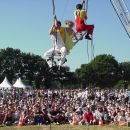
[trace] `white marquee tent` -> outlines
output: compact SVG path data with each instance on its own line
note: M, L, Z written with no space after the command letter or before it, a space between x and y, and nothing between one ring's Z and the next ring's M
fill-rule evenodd
M20 88L27 89L32 87L29 87L22 82L21 78L18 78L14 84L12 85L17 88Z
M10 89L14 87L13 86L8 80L6 76L1 84L0 83L0 88Z

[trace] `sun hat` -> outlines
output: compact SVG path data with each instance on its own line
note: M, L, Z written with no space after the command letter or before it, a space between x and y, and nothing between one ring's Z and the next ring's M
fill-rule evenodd
M67 25L74 26L74 22L70 20L65 20L65 24Z

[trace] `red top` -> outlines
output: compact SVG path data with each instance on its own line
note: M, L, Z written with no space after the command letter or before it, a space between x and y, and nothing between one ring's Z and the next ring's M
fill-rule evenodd
M88 122L92 121L92 123L94 119L93 118L93 114L90 112L86 112L84 115L83 120Z

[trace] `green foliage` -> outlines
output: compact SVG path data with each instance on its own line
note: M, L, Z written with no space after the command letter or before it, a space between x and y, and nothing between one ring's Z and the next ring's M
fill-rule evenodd
M91 63L91 64L93 67L94 72L96 73L97 79L97 84L100 86L106 86L106 87L117 82L119 77L118 78L118 73L119 67L118 63L113 56L109 55L100 55L96 57L95 58Z
M120 63L121 69L121 74L124 80L126 80L130 81L130 62L122 62L124 63Z
M129 82L125 80L121 80L117 82L117 83L114 87L114 88L121 89L122 88L127 89L129 84Z
M96 76L94 71L91 65L89 64L84 64L80 66L82 67L81 68L76 70L76 74L79 79L79 80L81 83L83 88L86 88L86 86L90 86L90 84L94 84L96 79Z
M56 73L55 75L52 73L48 71L48 66L45 60L40 56L29 53L24 53L19 50L20 49L7 48L5 49L1 49L0 52L0 82L2 82L5 76L7 76L10 82L11 80L13 84L19 76L20 77L24 80L30 85L31 85L35 88L53 88L55 87L62 88L68 85L68 84L73 85L74 85L77 80L75 74L75 73L70 72L70 68L68 67L62 67L60 73Z
M85 86L95 86L106 87L110 87L110 86L115 84L120 78L119 72L120 68L118 63L113 56L109 55L100 55L98 56L97 56L88 64L81 65L81 68L76 70L76 74L78 75L78 79L79 78L81 83Z
M5 76L7 76L9 80L13 82L16 81L16 78L21 77L23 79L28 79L28 84L32 85L34 82L35 86L41 86L42 84L42 78L44 77L45 69L46 67L47 69L47 65L44 59L43 59L39 56L33 54L27 53L27 54L20 51L19 49L8 48L6 49L1 49L0 52L0 80L2 81Z
M109 55L99 55L94 58L90 63L86 64L82 64L81 67L74 72L70 72L70 68L68 67L62 67L60 71L61 72L56 72L55 74L48 71L48 66L45 60L40 56L29 53L24 53L17 49L9 48L5 48L7 49L1 49L0 52L0 81L1 83L5 76L7 76L10 82L11 80L13 84L19 76L20 77L30 85L33 85L34 88L43 88L41 87L48 88L75 88L73 89L80 87L84 88L89 87L91 88L96 87L111 87L115 86L116 88L125 87L126 87L126 83L123 82L127 80L129 84L130 80L130 62L118 63L113 56Z

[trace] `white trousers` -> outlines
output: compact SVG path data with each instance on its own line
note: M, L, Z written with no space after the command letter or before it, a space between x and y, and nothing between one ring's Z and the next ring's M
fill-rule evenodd
M53 61L48 59L52 58L53 54L55 56L60 56L60 59L58 65L61 66L64 64L66 55L67 55L67 51L65 46L60 47L62 48L54 48L56 49L52 48L48 50L48 51L44 53L44 57L46 60L50 68L51 66L52 68L53 62L52 64Z

